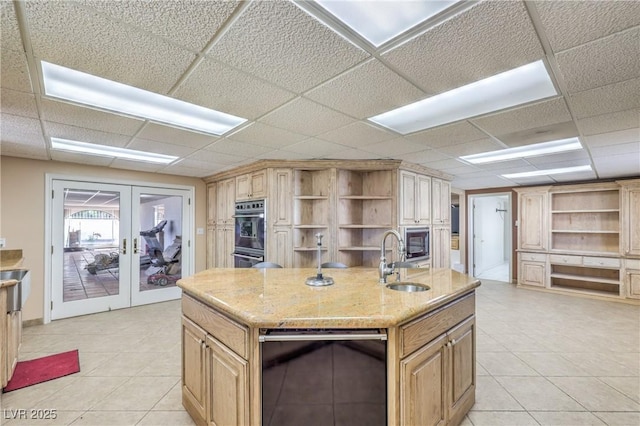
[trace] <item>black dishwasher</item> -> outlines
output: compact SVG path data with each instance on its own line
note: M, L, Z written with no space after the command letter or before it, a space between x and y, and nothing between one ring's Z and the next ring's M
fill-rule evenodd
M316 425L382 426L386 424L386 330L372 329L270 329L261 331L260 337L262 362L262 422L264 426L311 424Z

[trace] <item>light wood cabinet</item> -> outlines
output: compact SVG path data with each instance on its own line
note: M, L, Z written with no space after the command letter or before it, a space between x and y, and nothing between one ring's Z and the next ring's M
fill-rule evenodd
M382 236L386 230L395 228L395 219L394 174L391 170L373 171L347 170L341 169L337 171L337 229L338 255L336 260L349 266L377 266L380 260L380 249Z
M235 196L235 179L231 178L218 182L216 189L216 209L217 213L215 217L217 225L232 225L234 224Z
M633 299L640 299L640 259L627 259L625 266L625 278L626 296Z
M518 253L518 285L527 285L541 287L545 287L546 279L546 259L547 255L542 253Z
M217 186L215 183L207 184L207 225L216 225L216 220L217 203L216 192Z
M475 369L475 316L471 315L473 299L468 299L454 304L409 325L402 333L421 340L431 339L408 356L401 360L399 368L400 388L400 425L439 425L460 423L475 401L476 374ZM418 340L405 346L413 348ZM433 333L442 332L434 338Z
M622 213L623 211L621 230L623 237L623 253L628 256L636 257L640 257L640 180L631 180L629 181L621 181L617 182L622 186Z
M323 233L322 248L322 262L332 261L335 253L333 229L335 210L334 203L335 185L335 169L298 169L293 171L294 176L293 193L293 263L295 267L314 267L317 263L317 244L315 234Z
M14 311L7 313L7 297L8 287L0 288L0 385L0 389L6 386L12 376L18 361L18 356L22 338L22 316L21 311Z
M514 189L518 192L518 211L519 215L518 224L518 248L524 250L547 250L547 209L548 187L541 187L539 188L518 188Z
M440 179L434 178L431 180L432 184L431 204L432 206L432 224L450 224L451 207L451 186L450 182Z
M292 224L292 205L293 201L292 186L292 170L287 168L271 169L270 174L269 192L267 203L267 219L270 229L267 241L267 248L265 260L279 264L284 267L293 267Z
M249 199L262 198L266 197L267 191L267 170L261 170L255 172L246 174L236 177L235 182L236 187L235 192L236 200L245 200Z
M216 237L215 242L215 263L216 267L225 268L234 267L234 259L232 255L234 250L235 238L235 231L233 226L224 225L216 228L215 233Z
M223 339L233 343L244 354L246 334L242 327L223 317L219 314L192 299L183 299L182 336L182 403L197 424L240 426L249 424L250 407L249 394L248 361L239 355L222 341Z
M451 238L450 226L433 226L431 230L432 248L431 252L432 264L434 268L449 268L451 256L450 250Z
M400 186L400 225L427 225L431 223L431 177L404 170L401 170L399 174Z

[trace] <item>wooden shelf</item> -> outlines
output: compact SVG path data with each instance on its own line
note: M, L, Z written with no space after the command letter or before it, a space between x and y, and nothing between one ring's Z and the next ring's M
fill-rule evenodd
M553 230L550 232L555 233L565 233L584 234L619 234L619 232L617 231L595 230L574 230L564 229L562 230Z
M347 246L343 247L339 247L339 250L344 251L376 251L380 252L381 248L378 246ZM391 251L391 249L387 249L387 251Z
M327 224L295 224L294 227L296 229L325 229L329 227Z
M385 196L365 195L341 195L338 199L345 200L391 200L394 198L390 196Z
M298 195L293 197L296 200L328 200L329 198L328 196L316 195Z
M337 226L339 227L337 228L349 229L388 229L392 228L392 224L375 224L371 225L363 224L341 224Z
M294 247L294 251L317 251L317 246L313 247ZM327 249L326 247L322 247L321 250L322 251L326 251Z
M552 278L558 278L571 280L578 281L590 282L599 283L609 284L619 286L621 281L617 280L609 279L597 277L593 277L577 275L569 274L555 273L551 273L550 276Z
M577 209L573 210L552 210L551 213L554 214L560 214L583 213L619 213L620 209Z

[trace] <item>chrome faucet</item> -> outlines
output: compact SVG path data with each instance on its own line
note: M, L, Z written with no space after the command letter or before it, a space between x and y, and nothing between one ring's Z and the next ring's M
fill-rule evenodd
M394 273L394 265L392 262L389 266L387 263L386 256L386 244L385 242L388 235L394 235L398 241L399 246L398 249L400 254L400 258L401 262L404 258L405 252L405 247L404 242L399 232L395 230L387 230L383 235L381 245L381 252L379 268L379 283L386 284L386 277Z

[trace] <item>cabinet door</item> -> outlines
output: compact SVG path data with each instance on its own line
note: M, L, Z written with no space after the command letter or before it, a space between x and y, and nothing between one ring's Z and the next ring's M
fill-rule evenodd
M8 334L7 357L7 374L8 378L11 378L17 364L18 360L19 351L22 339L22 311L13 311L7 314L8 326L7 332Z
M533 193L519 193L519 215L518 238L518 248L526 250L546 250L547 246L546 241L546 226L547 220L546 216L547 208L547 192L537 192Z
M217 254L216 245L216 228L212 225L207 225L207 232L206 239L207 237L206 260L206 265L207 269L212 268L216 266L216 252Z
M242 200L250 198L250 194L251 190L250 185L250 174L244 174L246 175L237 176L235 179L235 184L236 200Z
M625 252L627 255L640 256L640 188L632 188L624 192L624 198L623 213L626 215L623 223L623 227L625 247Z
M418 219L416 212L416 198L417 176L416 174L404 171L400 171L400 223L404 225L414 225L417 223Z
M292 169L276 169L272 171L272 175L269 192L269 199L267 204L268 210L268 221L274 226L292 225L292 218L293 204L292 193Z
M450 253L451 235L449 227L434 227L432 230L433 239L432 250L433 268L450 268Z
M216 216L217 203L216 190L217 186L215 183L207 184L207 225L215 225L216 221Z
M450 424L459 424L467 412L475 402L475 388L476 382L475 359L475 317L471 317L460 324L448 332L449 361L449 365L451 372L447 394L447 401L449 412L447 417Z
M543 287L545 286L545 270L546 268L545 263L541 262L531 261L521 261L518 270L519 276L518 280L519 284L524 285L529 285Z
M210 425L225 426L243 426L249 424L249 398L248 371L248 362L237 355L213 337L208 336L206 341L208 357L207 375L210 385L210 391L208 397L208 421Z
M432 219L434 224L446 224L450 223L450 183L439 179L432 179L432 186L433 190L432 197L432 204L433 208Z
M447 336L442 335L413 354L400 362L400 424L405 425L420 425L429 426L446 424L446 400L445 395L447 367L446 362Z
M626 281L627 293L627 297L631 298L640 299L640 270L626 270Z
M268 242L269 249L265 260L276 263L286 268L293 267L293 262L292 255L293 251L292 242L292 231L290 226L274 226Z
M235 206L235 179L231 178L217 183L216 194L217 203L216 214L216 220L218 224L227 225L232 225Z
M416 218L418 224L429 224L431 220L431 208L432 200L431 189L432 181L430 177L422 175L416 175L416 184L417 182L415 199L416 207Z
M215 252L216 262L216 266L221 268L234 267L234 263L232 255L234 248L234 228L226 226L216 228L216 243L215 241L216 248Z
M252 198L262 198L266 196L267 192L267 170L263 170L251 174L250 183L250 191L249 196Z
M194 413L202 420L197 423L202 423L206 418L206 401L207 387L205 370L206 360L206 350L205 346L206 336L206 332L190 320L183 316L182 319L182 387L183 403L185 407L190 413Z

